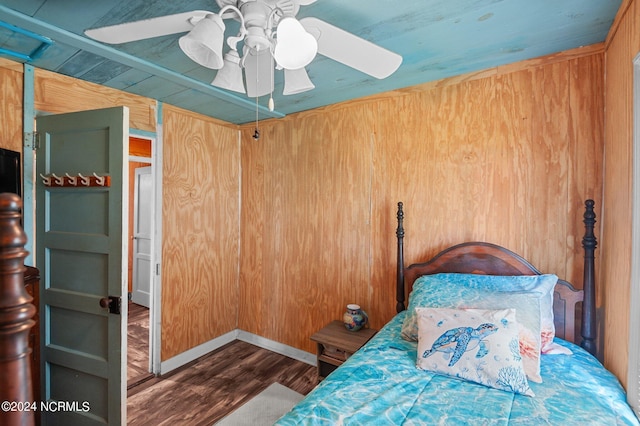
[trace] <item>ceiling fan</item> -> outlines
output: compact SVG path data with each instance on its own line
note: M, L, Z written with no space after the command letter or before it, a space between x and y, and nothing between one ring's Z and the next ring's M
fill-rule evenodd
M315 88L304 68L319 54L379 79L386 78L398 69L403 59L397 54L314 17L295 19L300 7L312 4L317 0L215 0L221 10L217 13L199 10L86 30L87 36L98 41L111 44L118 44L172 34L187 33L179 38L179 46L186 55L201 66L219 70L211 84L218 87L246 94L253 98L272 93L274 88L274 69L284 69L284 96L300 93ZM223 20L231 18L240 22L239 32L226 38L228 48L223 55L223 40L226 27ZM238 45L242 41L242 56L238 51ZM271 98L269 108L273 109ZM242 75L244 69L244 83Z

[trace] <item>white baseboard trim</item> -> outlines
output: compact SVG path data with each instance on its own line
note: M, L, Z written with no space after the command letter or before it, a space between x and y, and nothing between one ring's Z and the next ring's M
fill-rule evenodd
M237 329L197 346L165 361L162 361L160 367L160 375L165 374L177 368L181 367L194 360L237 339L238 331Z
M159 375L164 374L183 366L194 360L235 340L240 340L271 351L314 366L317 364L316 355L242 330L236 329L193 348L182 353L165 361L161 362Z
M257 346L271 351L314 366L317 364L317 359L316 355L295 348L254 334L241 330L237 330L238 334L237 339Z

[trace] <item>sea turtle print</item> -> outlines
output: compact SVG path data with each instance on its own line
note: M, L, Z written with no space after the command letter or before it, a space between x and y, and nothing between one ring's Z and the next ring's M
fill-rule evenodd
M443 352L447 357L452 354L448 366L451 367L456 364L465 352L470 351L479 346L478 352L476 354L476 358L480 358L484 356L489 352L486 343L483 339L499 330L493 323L482 323L478 328L466 327L460 327L449 330L436 339L431 348L424 351L422 356L424 359L437 352Z

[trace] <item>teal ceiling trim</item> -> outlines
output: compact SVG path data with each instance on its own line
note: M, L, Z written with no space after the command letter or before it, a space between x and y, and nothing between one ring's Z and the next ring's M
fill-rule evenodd
M168 80L187 88L200 92L241 107L250 111L256 111L256 104L250 99L233 95L214 86L195 80L184 75L170 70L86 38L51 25L15 11L4 6L0 5L0 19L6 16L22 30L39 34L43 37L48 37L59 43L83 50L130 67ZM266 107L259 105L258 110L263 117L281 118L286 115L277 111L271 111Z
M40 42L40 45L27 54L4 48L0 48L0 54L3 54L15 57L26 62L30 62L42 55L42 53L54 42L50 38L42 36L33 32L23 29L0 20L0 27L35 40Z

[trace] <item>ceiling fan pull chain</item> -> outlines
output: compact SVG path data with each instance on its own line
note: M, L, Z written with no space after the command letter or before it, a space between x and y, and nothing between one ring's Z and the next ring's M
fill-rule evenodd
M256 92L256 120L255 129L253 137L255 141L259 140L260 136L259 129L258 130L259 110L259 103L258 105L259 98ZM256 61L256 87L258 87L259 65L259 61ZM259 47L257 49L259 52Z
M270 69L271 73L271 88L270 97L268 103L269 112L270 111L274 111L274 102L273 98L274 76L274 69L273 56L271 56L271 65Z
M258 129L258 98L256 95L256 123L255 130L253 136L254 140L258 141L260 137L260 133Z

